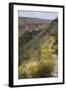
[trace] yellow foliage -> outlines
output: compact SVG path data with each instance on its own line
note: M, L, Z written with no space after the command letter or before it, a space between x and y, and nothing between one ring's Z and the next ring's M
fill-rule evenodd
M33 62L35 63L30 63L28 69L29 69L29 73L32 77L36 78L34 77L38 77L38 63L36 62L37 63Z
M25 71L25 65L21 64L18 69L18 75L19 73L18 77L19 79L24 78L28 77L27 76L26 72Z

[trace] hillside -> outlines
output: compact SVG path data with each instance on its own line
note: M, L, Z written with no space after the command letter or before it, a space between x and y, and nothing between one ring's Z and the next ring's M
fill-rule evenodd
M33 18L23 17L19 17L19 25L21 25L28 22L29 23L50 23L50 20L41 19L39 18Z
M49 25L49 24L51 21L50 20L46 20L35 18L31 18L23 17L19 17L18 25L19 29L19 36L26 31L34 31L35 30L36 31L44 29L47 29Z
M38 23L40 23L35 20L35 22L34 21L32 22L33 30L31 27L29 31L27 28L28 31L25 30L25 31L20 34L22 35L19 35L19 67L23 66L21 65L27 65L23 67L26 68L28 72L28 74L26 71L27 78L28 78L32 77L31 73L30 75L28 75L30 70L27 69L31 63L35 63L32 65L37 64L35 65L40 64L41 67L39 68L43 67L44 68L44 64L42 67L42 64L41 63L45 61L48 63L48 61L51 62L51 66L50 67L52 68L54 64L52 64L52 62L54 63L55 61L56 65L56 67L55 65L56 69L52 72L52 77L53 76L57 76L57 66L58 66L57 63L57 58L58 52L57 54L58 50L58 37L57 39L58 35L58 19L53 20L51 23L49 23L48 22L46 23L44 21L44 24L47 24L48 23L48 25L45 29L43 24L42 26L44 28L40 29L39 27L37 31L36 28L35 28L33 23L37 22ZM46 77L45 73L45 72L44 70L40 70L41 75L43 72L43 75L35 76L33 77ZM22 22L24 23L27 23L28 21L27 19L27 22ZM42 25L43 21L42 22L40 21ZM46 74L48 74L48 72L51 73L48 71ZM19 78L23 78L21 77L19 76ZM32 20L29 21L30 23ZM27 26L30 27L30 26L31 25ZM48 75L50 76L51 76L51 75ZM32 66L31 67L32 69Z

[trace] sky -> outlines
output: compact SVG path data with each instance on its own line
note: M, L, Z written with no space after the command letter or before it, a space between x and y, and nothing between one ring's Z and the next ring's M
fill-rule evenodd
M45 19L52 20L58 17L58 13L56 12L46 12L42 11L44 12L40 11L42 12L38 11L37 12L35 11L27 11L19 10L18 13L18 17L27 17L36 18Z

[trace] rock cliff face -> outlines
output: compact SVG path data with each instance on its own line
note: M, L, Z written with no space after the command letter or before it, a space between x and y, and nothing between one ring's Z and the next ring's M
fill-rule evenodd
M48 28L49 24L51 21L49 20L45 20L34 18L29 18L23 17L19 17L18 25L19 31L19 36L22 36L20 35L26 31L33 31L46 30Z

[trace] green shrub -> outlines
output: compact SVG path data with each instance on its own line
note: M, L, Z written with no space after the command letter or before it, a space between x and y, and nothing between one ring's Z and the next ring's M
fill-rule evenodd
M41 60L39 64L39 76L42 77L46 77L49 76L47 77L51 76L51 72L52 73L54 69L55 63L54 50L55 52L54 48L52 48L54 44L55 41L53 36L50 36L48 40L44 43L42 44L40 48L41 52Z
M39 76L38 71L38 63L37 62L35 63L30 63L29 65L29 69L28 67L29 71L30 76L34 78L39 77L38 74Z
M45 61L42 60L39 64L39 76L42 77L50 77L53 70L54 70L55 62L56 61L52 60L48 59L50 60L43 60Z
M25 71L25 66L22 64L21 64L18 69L18 78L21 79L27 78L27 75Z

